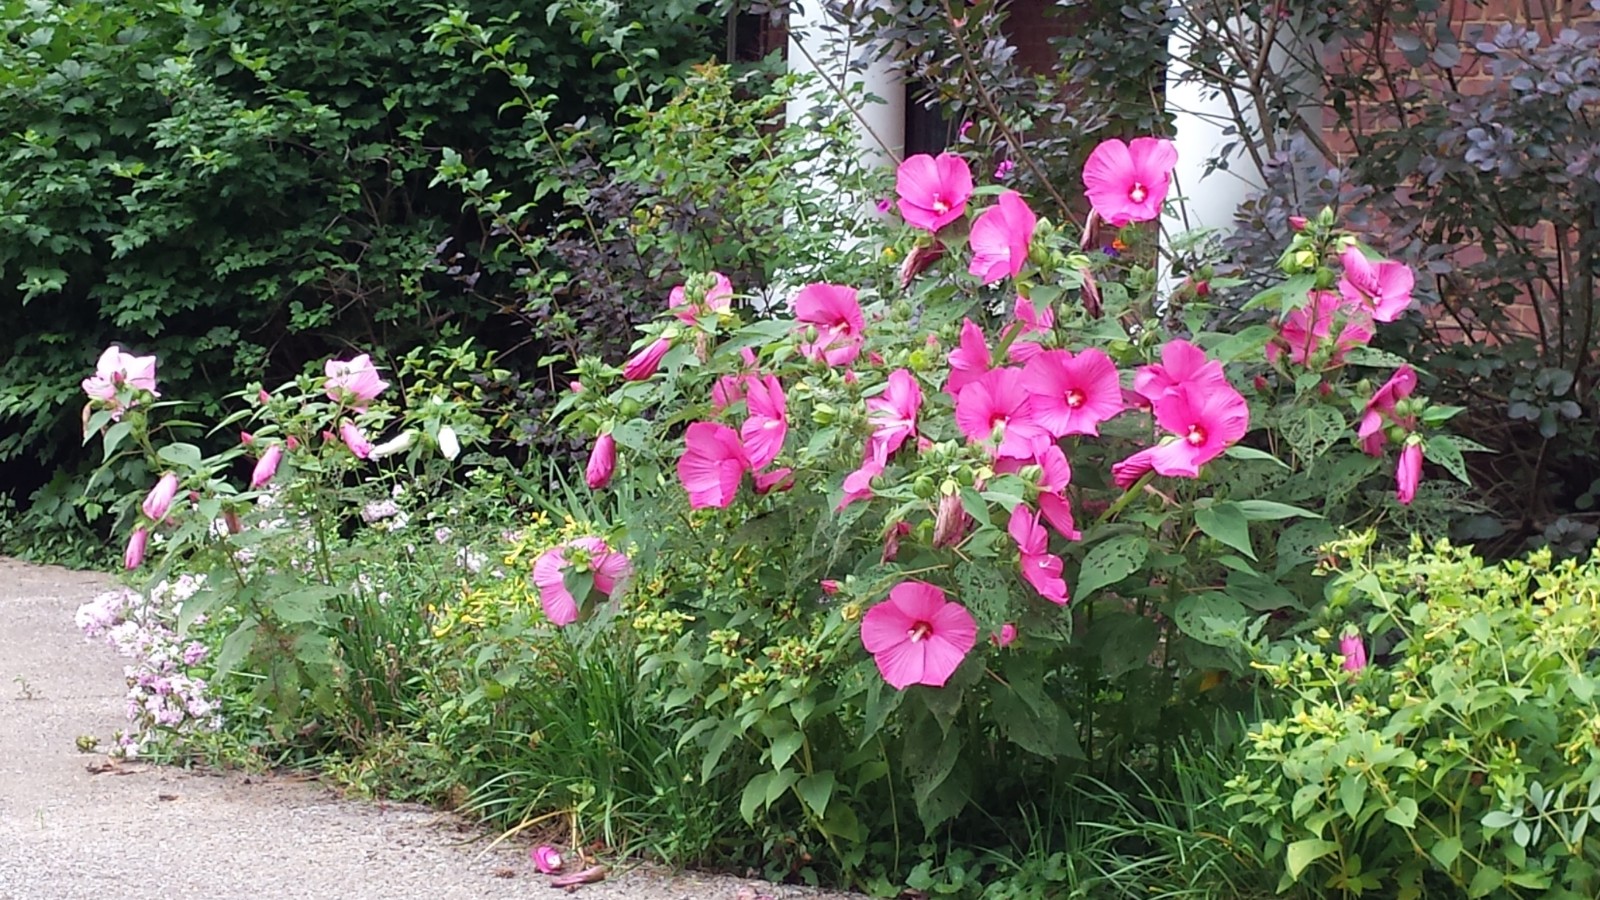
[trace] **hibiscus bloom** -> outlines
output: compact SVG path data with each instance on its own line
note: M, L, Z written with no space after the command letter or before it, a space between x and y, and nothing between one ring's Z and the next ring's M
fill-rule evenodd
M1020 195L1014 191L1005 191L999 197L996 205L984 211L973 223L969 236L969 243L974 255L969 267L970 273L981 278L984 284L989 284L1008 276L1015 277L1026 263L1037 218Z
M347 404L353 409L359 412L365 411L367 407L388 385L381 377L368 354L361 354L349 360L330 360L325 363L325 376L324 389L328 397L336 402Z
M923 399L921 388L912 372L907 369L898 369L890 373L885 390L877 396L866 399L868 418L874 429L869 441L869 455L883 463L915 432L917 415Z
M81 386L90 399L110 406L115 420L128 408L118 401L118 390L124 386L136 390L148 392L154 397L160 396L156 389L156 374L157 360L155 356L136 357L114 346L106 349L98 359L95 374L83 380Z
M1184 384L1192 384L1202 387L1230 387L1219 361L1208 359L1202 350L1185 340L1175 339L1164 344L1161 351L1162 363L1142 366L1135 373L1134 392L1153 403L1170 391Z
M697 509L709 507L726 508L735 497L744 472L751 468L738 434L730 427L717 423L697 422L689 425L685 438L685 451L678 460L677 469L679 479L688 493L691 507Z
M1241 394L1231 388L1207 387L1190 384L1175 389L1154 403L1156 422L1179 439L1150 448L1150 464L1160 474L1172 477L1198 478L1199 467L1218 456L1229 446L1244 436L1248 428L1248 406Z
M1171 173L1177 162L1177 150L1170 140L1142 136L1126 144L1120 139L1106 140L1097 146L1086 161L1083 172L1086 195L1099 217L1116 227L1158 218L1170 185Z
M973 178L967 162L957 154L943 153L936 158L927 154L919 154L909 157L898 166L896 188L899 198L899 208L907 224L933 233L964 215L966 203L973 193Z
M1307 305L1291 311L1280 326L1277 339L1267 345L1265 351L1269 361L1275 362L1286 351L1295 365L1309 367L1313 357L1328 341L1336 323L1341 325L1339 336L1334 340L1329 365L1340 365L1349 350L1366 344L1373 336L1372 320L1363 306L1330 291L1309 291Z
M884 680L899 691L915 683L942 688L975 644L977 633L976 621L964 606L947 600L943 591L934 585L915 580L901 582L890 590L887 600L870 608L862 618L861 635L864 648L873 656Z
M1395 423L1408 430L1415 429L1414 417L1396 417L1396 404L1401 400L1409 397L1417 386L1417 377L1414 369L1408 364L1402 364L1367 402L1362 420L1357 430L1363 451L1372 456L1381 455L1386 440L1385 427L1386 421Z
M590 536L579 537L546 551L534 562L533 579L538 589L543 610L553 624L564 627L578 619L580 601L587 598L573 596L568 586L566 577L578 568L570 559L585 556L588 560L581 568L593 576L593 589L613 599L633 571L626 554L611 549L601 538Z
M991 353L981 327L968 318L963 318L958 348L950 352L948 359L951 370L944 388L952 397L957 397L966 385L978 380L990 371L992 364Z
M1013 311L1014 317L1021 327L1021 334L1047 333L1054 327L1055 315L1051 306L1046 304L1041 311L1029 298L1018 295L1015 300Z
M698 318L708 313L720 314L730 310L734 293L730 280L722 273L714 272L710 274L714 283L697 302L690 302L686 292L686 285L676 285L669 293L669 308L677 319L687 324L694 324Z
M1062 575L1064 565L1060 557L1047 552L1048 534L1038 520L1038 516L1030 511L1025 504L1019 503L1013 508L1008 525L1008 532L1016 542L1020 551L1022 575L1043 597L1061 606L1068 602L1067 587Z
M1054 350L1043 353L1028 362L1023 371L1023 380L1032 399L1032 410L1039 423L1053 436L1080 435L1098 435L1098 425L1124 410L1118 372L1113 361L1104 351L1090 348L1075 355L1065 350Z
M1373 319L1379 322L1394 322L1411 303L1415 277L1410 268L1402 263L1388 260L1370 261L1358 247L1350 246L1342 252L1340 260L1345 272L1338 285L1341 294L1347 302L1369 311Z
M762 377L752 377L748 383L746 397L749 414L741 429L741 440L749 466L753 469L763 469L775 459L781 450L787 433L786 397L778 379L770 374Z
M795 296L793 303L796 320L814 327L818 332L816 340L803 342L799 348L802 355L814 361L824 361L831 366L845 365L857 359L863 339L864 319L855 288L816 282L803 288Z
M955 415L958 426L970 440L981 443L990 441L999 433L998 457L1026 458L1035 455L1035 442L1049 440L1050 436L1033 415L1030 396L1025 387L1021 370L1014 368L1001 368L990 372L963 389L956 403Z

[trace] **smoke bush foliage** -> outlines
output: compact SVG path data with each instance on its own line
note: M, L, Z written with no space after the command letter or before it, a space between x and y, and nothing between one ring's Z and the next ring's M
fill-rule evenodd
M75 523L84 460L73 420L80 369L112 340L162 357L164 377L210 412L219 408L215 386L239 377L285 378L309 359L359 343L389 360L448 331L485 329L495 310L451 281L434 250L445 238L477 239L480 224L460 214L461 195L432 181L442 147L503 172L528 195L552 162L500 108L515 93L507 83L486 82L474 60L437 52L424 33L443 13L437 6L352 2L194 4L135 0L59 5L12 0L0 4L0 26L10 47L0 65L0 325L7 335L0 356L0 456L8 471L0 490L22 498L48 480L52 486L33 500L37 525ZM559 97L549 111L560 119L602 118L617 106L616 84L660 79L683 62L712 55L713 22L694 4L559 2L533 15L507 0L472 0L462 8L500 24L521 58L536 60L522 88ZM614 21L635 21L636 60L625 73L587 45ZM143 477L131 469L95 487L84 510L92 521L112 499L109 484ZM536 207L527 229L550 228L547 207Z

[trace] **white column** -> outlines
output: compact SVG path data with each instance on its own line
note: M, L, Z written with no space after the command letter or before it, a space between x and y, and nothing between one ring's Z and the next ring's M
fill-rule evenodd
M849 69L850 57L860 51L863 37L854 23L839 22L827 14L820 0L807 0L801 9L790 10L788 64L791 72L816 74L818 83L809 94L791 99L786 110L789 122L801 121L811 114L848 115L853 120L857 143L853 151L876 164L891 167L897 165L904 152L905 87L901 78L887 63L874 61L861 72ZM829 166L821 165L807 177L824 177Z
M1232 90L1232 105L1227 95L1200 77L1184 61L1201 29L1216 28L1208 23L1183 21L1169 37L1165 97L1167 111L1173 115L1178 158L1174 174L1174 195L1181 198L1164 214L1160 224L1167 237L1202 228L1231 230L1234 213L1248 196L1265 189L1265 180L1246 147L1247 142L1258 142L1262 126L1251 97L1242 87ZM1316 53L1318 49L1299 37L1292 21L1278 22L1266 67L1282 76L1294 77L1298 68L1284 46L1293 46L1296 53ZM1255 24L1238 18L1223 25L1233 33L1251 35ZM1179 282L1165 266L1160 282L1164 292L1175 288ZM1226 158L1227 168L1206 172L1210 159ZM1319 111L1308 107L1301 115L1319 120ZM1302 77L1300 87L1308 92L1313 85ZM1288 134L1274 134L1278 147ZM1226 155L1221 151L1231 143L1233 148Z

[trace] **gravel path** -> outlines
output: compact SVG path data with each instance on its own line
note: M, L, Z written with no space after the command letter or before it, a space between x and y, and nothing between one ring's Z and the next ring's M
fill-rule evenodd
M103 643L86 643L72 623L77 606L106 586L102 577L0 559L0 900L277 900L283 898L474 900L564 896L527 861L526 846L513 839L478 860L489 839L451 816L418 806L350 802L312 781L193 773L129 763L95 775L106 759L76 750L78 736L97 736L105 747L122 723L122 662ZM849 900L844 896L746 880L635 869L576 890L582 900L795 900Z

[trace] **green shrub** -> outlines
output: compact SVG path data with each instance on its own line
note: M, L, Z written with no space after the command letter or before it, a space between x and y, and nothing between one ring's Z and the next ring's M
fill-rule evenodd
M1229 786L1227 805L1271 835L1266 854L1286 867L1280 887L1298 884L1327 896L1472 897L1594 897L1600 890L1600 839L1589 827L1600 820L1600 721L1594 700L1600 680L1594 653L1600 610L1600 551L1586 560L1553 562L1548 550L1494 566L1445 542L1427 550L1417 541L1405 558L1374 559L1372 534L1338 543L1328 613L1361 624L1376 644L1395 642L1377 663L1349 672L1356 664L1329 652L1334 634L1321 631L1320 642L1268 650L1260 668L1290 706L1284 715L1261 722L1249 736L1249 762Z
M0 27L9 48L0 64L0 349L0 491L26 507L34 490L46 484L33 519L9 537L71 525L88 466L74 417L82 368L112 341L161 357L165 382L210 415L222 413L221 396L242 380L292 378L308 361L355 346L368 347L390 366L408 350L455 332L501 341L492 305L465 291L439 258L441 241L471 244L484 238L482 224L461 213L462 195L432 181L443 150L493 168L525 199L558 163L501 106L516 95L508 84L485 80L475 59L439 51L426 34L450 9L375 1L288 3L258 0L210 6L142 0L46 4L9 0L0 4ZM558 121L603 121L618 104L614 91L713 55L716 25L693 4L561 2L529 15L511 0L472 0L459 13L493 21L529 66L523 89L557 99L546 111ZM97 484L81 509L97 528L114 494L145 475L129 468ZM637 64L622 72L588 45L628 23ZM534 206L524 229L550 230L554 206Z

